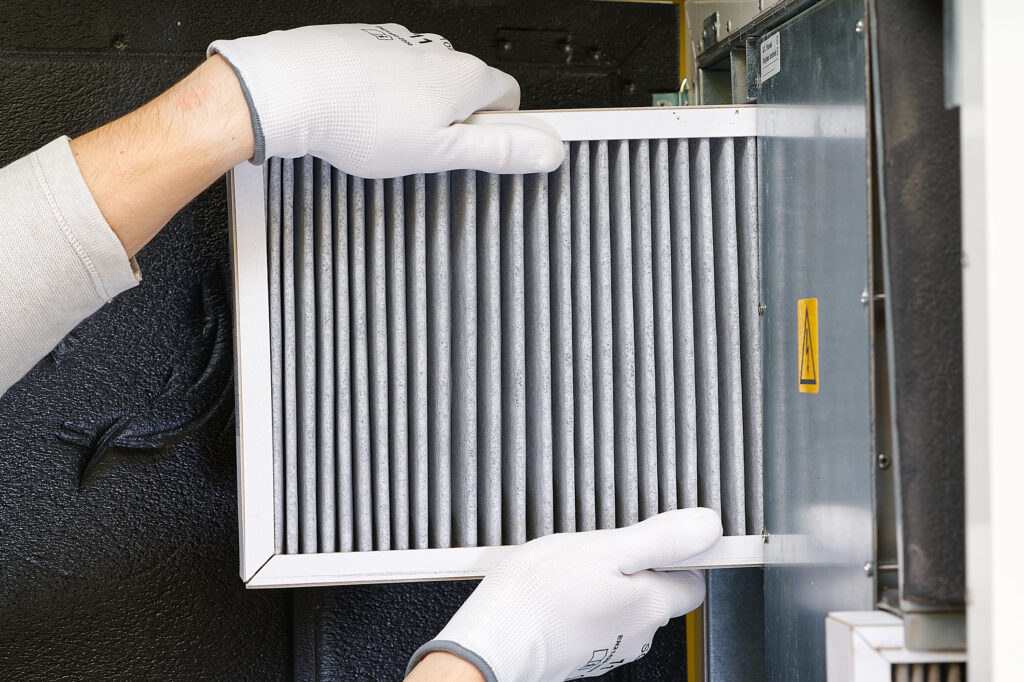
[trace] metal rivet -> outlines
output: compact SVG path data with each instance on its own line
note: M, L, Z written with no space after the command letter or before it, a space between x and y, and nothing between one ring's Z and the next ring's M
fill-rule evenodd
M513 46L511 42L507 40L503 40L499 42L499 50L503 52L510 52Z
M864 564L863 569L866 576L870 578L874 575L874 566L872 562L869 561Z
M766 527L762 529L762 534L763 544L769 544L770 536L770 535Z
M591 48L589 55L591 60L597 62L601 60L603 56L602 52L597 48Z
M726 24L726 31L731 33L732 27L731 21L727 21Z
M573 52L573 48L572 44L567 41L561 42L561 51L566 54L570 56Z
M870 301L870 297L867 289L864 289L861 294L860 301L863 305L867 305Z
M858 20L855 26L855 31L859 34L863 32L864 28L864 24L863 20Z
M879 453L877 457L877 463L879 468L883 470L889 469L891 465L891 458L887 455L883 453Z
M758 307L758 314L762 316L765 314L767 307L765 303L761 302Z

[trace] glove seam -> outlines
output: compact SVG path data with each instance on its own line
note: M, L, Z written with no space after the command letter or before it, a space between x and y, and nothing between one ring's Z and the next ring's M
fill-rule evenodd
M229 65L238 80L249 110L254 139L254 154L250 159L250 163L261 166L266 160L266 143L262 123L250 90L243 75L230 58L225 55L215 44L210 46L211 51L221 55Z
M419 647L410 659L406 671L407 677L423 658L430 653L439 652L445 652L456 656L476 667L486 682L498 682L496 675L488 662L475 652L451 640L432 640Z

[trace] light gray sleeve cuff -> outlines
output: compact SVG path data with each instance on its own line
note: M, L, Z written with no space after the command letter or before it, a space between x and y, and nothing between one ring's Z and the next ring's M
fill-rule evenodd
M63 137L0 170L0 349L0 394L19 379L76 325L116 295L136 285L141 275L102 215L78 167L67 137Z
M412 672L413 668L428 654L434 652L446 652L454 655L468 662L478 669L486 682L499 682L492 668L484 659L474 652L453 641L447 640L431 640L420 647L412 656L406 670L406 676Z
M84 179L70 146L70 138L62 136L30 155L39 185L51 210L54 225L72 247L89 274L97 295L105 303L121 292L133 287L141 280L141 273L134 258L129 258L119 239L106 221Z

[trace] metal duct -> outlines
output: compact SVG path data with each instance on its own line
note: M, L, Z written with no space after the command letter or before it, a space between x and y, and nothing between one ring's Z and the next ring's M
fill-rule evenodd
M512 544L550 533L627 525L667 509L705 505L720 510L729 536L762 531L759 287L755 139L727 138L567 142L567 162L549 175L499 176L467 170L376 181L347 176L317 159L270 160L266 166L276 553L301 553Z

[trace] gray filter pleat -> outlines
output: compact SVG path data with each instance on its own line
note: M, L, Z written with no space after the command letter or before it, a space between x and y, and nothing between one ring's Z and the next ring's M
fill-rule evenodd
M684 508L698 507L698 441L693 300L693 280L692 273L689 145L686 140L669 143L669 183L670 225L672 237L672 300L674 375L676 392L675 407L677 455L676 479L677 483L677 505Z
M408 549L410 545L410 505L408 438L409 433L407 363L409 344L407 328L404 183L401 179L385 180L385 198L387 295L388 385L389 409L389 448L391 543L392 549Z
M314 243L315 294L316 304L316 373L317 495L317 522L320 552L336 552L336 496L335 414L336 404L334 320L333 237L331 167L318 159L313 162L313 217L315 226Z
M451 290L449 239L449 175L444 173L429 176L427 182L427 312L429 444L430 546L442 548L451 546L452 507L451 490L451 350L450 312Z
M551 173L549 187L551 243L551 331L553 442L554 517L556 533L576 531L574 418L572 284L572 227L569 149L566 143L566 160L559 169Z
M612 276L612 306L614 375L615 445L614 449L616 496L616 524L621 527L639 521L637 452L634 301L632 269L632 251L629 141L612 141L609 151Z
M364 180L351 176L349 189L350 261L349 273L352 357L351 385L353 418L352 451L354 490L355 544L357 550L373 550L373 503L371 478L370 407L367 326L368 322L366 285L367 281L366 255L367 249L366 201Z
M298 314L296 347L298 372L297 383L297 397L299 458L298 462L299 484L300 551L304 553L317 553L317 417L315 257L313 209L313 162L311 157L294 160L296 177L295 206L296 256L295 262L296 280L296 307Z
M502 410L501 313L502 286L501 277L500 176L492 174L480 174L478 182L477 273L479 290L478 307L479 350L478 359L478 470L479 538L482 545L500 545L502 524L501 503Z
M713 173L712 190L715 258L717 330L719 364L721 473L723 526L726 533L741 536L745 531L745 500L741 360L739 310L739 264L737 248L735 154L732 138L726 138L712 143L712 163Z
M388 355L387 338L385 204L383 180L367 180L367 279L368 337L370 384L371 475L373 492L373 513L374 549L391 549L390 515L389 444Z
M574 406L575 414L574 427L577 530L587 531L596 529L594 406L592 317L591 311L590 152L588 142L571 143L567 161L571 166L571 250Z
M692 261L694 292L694 322L698 447L698 500L700 505L722 512L720 471L718 363L716 320L714 243L713 239L710 142L706 139L691 140L691 181Z
M658 513L657 413L655 366L655 346L651 192L651 177L649 144L647 140L631 141L631 209L634 309L637 440L639 515L642 520Z
M553 470L550 287L550 243L546 177L534 174L524 178L524 218L525 252L530 255L525 261L526 395L526 416L527 516L528 534L532 538L548 534L554 531L553 496Z
M294 164L290 161L282 161L282 256L281 260L283 293L282 298L283 324L283 370L285 481L286 496L285 515L287 525L285 546L287 553L298 553L300 549L298 438L296 387L296 348L295 247L294 192L295 187Z
M763 527L762 484L760 289L756 138L579 141L565 144L566 162L550 175L502 176L467 170L376 181L350 177L315 159L270 160L265 168L272 431L276 552L297 553L516 544L541 535L627 525L669 509L702 505L722 511L726 535L758 532Z
M652 226L652 265L657 431L657 469L659 498L658 512L677 508L677 456L676 435L673 314L672 239L668 149L667 140L656 140L651 143L651 195L650 199Z
M764 528L763 509L762 378L760 315L760 251L757 220L757 181L756 138L736 139L737 201L737 222L740 286L740 324L742 357L743 437L745 457L746 529L748 533L758 533Z
M335 435L338 547L339 551L352 551L355 547L354 509L353 504L352 432L351 347L349 280L348 180L346 175L336 170L331 170L334 260L333 277L334 284L335 388Z
M281 231L282 227L281 200L282 184L280 159L271 159L266 168L267 199L268 271L271 369L272 448L274 473L275 535L275 552L285 552L285 493L283 375Z
M505 176L501 184L502 292L502 412L503 435L502 458L503 544L518 544L526 541L526 460L526 372L524 242L523 175Z
M610 178L608 142L600 141L594 144L591 162L591 262L593 321L593 388L595 435L595 471L597 527L601 529L616 527L615 437L617 430L615 410L612 274L611 219L610 208Z
M476 230L476 175L474 171L457 171L452 173L452 222L451 226L452 274L452 460L453 545L458 546L476 546L477 541L477 299Z
M409 368L409 439L411 530L411 539L413 548L425 548L429 546L428 386L427 353L427 278L426 255L426 180L424 175L420 174L406 178L406 239L408 259L408 285L410 289L407 299L408 308Z

